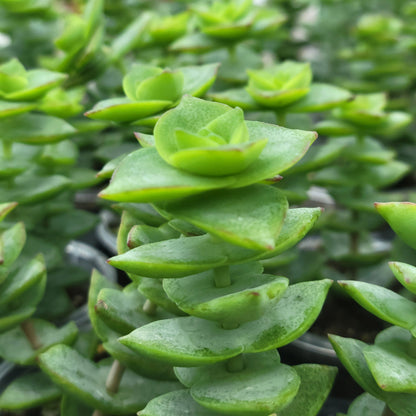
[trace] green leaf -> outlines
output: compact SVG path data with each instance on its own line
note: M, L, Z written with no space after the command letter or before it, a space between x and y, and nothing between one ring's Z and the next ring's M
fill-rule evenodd
M356 130L351 124L337 120L325 120L317 123L314 128L315 128L319 135L323 135L331 137L338 136L345 136L355 134Z
M347 293L363 307L376 316L388 322L406 329L411 330L415 329L416 323L416 304L409 300L388 289L363 282L349 281L340 281L338 282Z
M69 140L65 140L58 143L50 144L45 146L42 150L39 161L44 165L51 166L72 165L76 163L78 156L78 149L75 143Z
M275 240L281 229L288 205L285 197L279 190L270 186L259 185L237 189L213 191L196 197L191 197L162 205L162 208L177 218L182 219L230 243L256 250L270 250L274 248Z
M27 72L27 84L24 88L5 94L5 99L12 101L31 101L39 99L49 91L63 82L67 77L67 75L59 72L54 72L44 69L35 69Z
M174 168L167 164L158 154L155 148L148 148L138 150L126 156L120 164L112 179L109 186L102 191L99 196L104 198L121 202L153 202L183 197L213 189L225 187L234 181L232 177L216 178L212 178L197 176Z
M16 201L20 204L31 204L39 202L49 198L65 190L68 186L69 180L63 176L59 175L41 176L34 175L33 172L27 172L14 179L14 186L12 189L6 188L0 188L0 200L12 199Z
M382 413L385 407L385 403L382 401L377 399L368 393L364 393L357 397L350 406L348 410L348 414L345 416L360 416L364 415L369 416L378 416L382 415Z
M295 369L301 380L300 388L292 402L280 412L279 416L315 416L320 410L328 396L332 388L338 370L336 367L332 367L315 364L301 364L291 368Z
M136 412L145 406L149 400L162 394L178 389L179 386L177 382L150 380L133 373L127 369L124 373L117 393L110 394L106 391L105 383L110 367L108 363L97 364L85 358L69 347L58 344L39 356L39 364L41 369L49 375L54 383L58 384L65 392L75 396L92 407L101 411L117 415L127 415ZM140 395L136 394L139 389Z
M60 411L61 416L90 416L94 411L94 409L68 395L64 395L61 402Z
M182 95L187 94L197 97L203 96L215 81L219 66L218 62L217 63L202 65L194 66L188 66L182 67L178 69L183 75L183 86Z
M0 222L2 222L5 218L18 204L15 202L6 202L0 204Z
M207 97L216 102L222 103L228 105L232 107L239 107L245 111L254 110L258 109L258 104L247 91L243 88L228 89L230 90L210 92Z
M392 270L395 276L404 287L414 294L416 294L416 267L410 265L405 263L399 262L389 262L390 269Z
M25 102L17 102L15 103L7 101L1 101L0 99L0 119L15 116L32 110L36 108L36 104Z
M0 354L5 360L22 365L27 365L34 364L36 359L39 354L47 350L52 346L58 344L73 344L78 334L78 329L74 322L70 322L61 328L57 328L52 324L47 321L32 318L31 323L33 324L34 330L40 343L41 347L35 350L32 347L22 329L17 327L0 335Z
M263 275L252 271L248 264L237 266L231 266L230 271L231 285L223 288L216 287L214 280L214 271L209 271L179 279L164 279L164 288L168 295L182 310L191 315L227 324L241 323L255 320L260 318L268 307L270 302L278 302L288 285L288 279L269 275Z
M104 349L115 359L121 362L126 367L140 375L155 380L176 380L172 366L157 360L140 354L123 345L116 339L112 339L103 343Z
M14 263L19 256L25 244L26 240L26 233L25 228L23 222L20 222L3 232L0 236L0 245L1 249L0 254L1 254L0 263L0 283L4 281L9 271L10 266Z
M197 374L190 390L192 397L200 404L208 409L231 415L264 416L274 412L279 412L291 402L299 389L300 379L297 373L293 368L280 363L280 358L274 350L266 353L242 356L244 367L241 371L231 372L227 370L226 363L221 363L211 366L197 369Z
M38 282L46 277L46 269L43 256L39 254L36 258L20 267L13 273L9 275L4 283L0 285L0 307L12 301Z
M388 202L386 203L376 203L375 206L380 215L386 220L398 236L407 244L416 250L416 204L408 202Z
M106 288L101 289L98 295L95 310L96 312L105 323L107 325L115 331L123 335L127 334L137 328L159 319L169 318L171 315L163 311L158 311L153 315L147 315L143 310L146 299L139 293L135 284L130 284L122 291L116 289Z
M193 399L188 390L180 390L178 391L174 391L158 397L150 401L145 408L138 413L139 416L182 416L186 415L201 416L223 416L223 413L218 413L208 409L200 405Z
M183 74L179 71L173 71L165 70L159 74L141 81L137 84L135 96L137 101L148 101L155 100L168 101L173 103L180 99L182 92L184 81Z
M74 238L85 234L94 227L98 223L98 219L95 214L82 210L73 209L67 212L59 213L56 215L50 216L49 223L49 231L60 235L65 238Z
M181 277L201 272L216 267L228 264L236 264L254 260L269 258L281 253L296 244L311 229L321 212L320 208L300 208L288 210L282 229L275 242L275 249L270 251L256 251L237 246L215 239L208 235L167 240L138 247L123 254L110 259L109 263L125 271L139 275L158 278Z
M278 302L270 302L266 311L258 320L241 324L237 329L224 329L219 324L195 317L188 317L169 319L154 322L138 329L120 339L123 344L145 355L179 366L193 366L204 365L221 361L234 357L243 352L253 353L266 351L286 345L304 333L312 324L319 314L330 286L331 282L327 280L297 284L289 287Z
M348 91L333 85L320 83L315 83L311 85L308 94L287 108L285 111L289 113L292 112L317 112L326 111L335 107L353 98L353 95Z
M11 382L0 396L0 409L14 411L32 408L43 405L59 398L62 393L58 386L53 383L47 375L41 372L37 372L23 375Z
M194 34L189 34L182 37L173 42L169 47L169 50L173 52L182 52L201 53L209 51L218 48L221 44L217 41L201 33L192 33Z
M338 357L343 365L358 384L368 393L380 400L385 400L385 395L375 381L368 367L362 351L368 345L363 342L358 340L346 338L334 335L329 335L330 341Z
M120 123L132 122L157 113L173 103L168 100L157 100L137 101L133 101L128 98L123 97L121 98L114 98L101 101L95 104L93 108L85 113L84 115L95 120L108 120Z
M416 359L408 355L407 350L408 344L401 348L396 342L384 342L364 348L363 353L370 370L380 388L385 391L396 392L409 393L414 395L416 391Z
M288 129L275 125L254 121L247 121L246 123L249 131L250 141L258 140L260 138L267 138L268 140L266 145L258 159L253 162L249 167L235 177L236 181L231 187L242 187L268 179L274 178L275 176L284 172L300 160L317 137L316 132L290 129Z

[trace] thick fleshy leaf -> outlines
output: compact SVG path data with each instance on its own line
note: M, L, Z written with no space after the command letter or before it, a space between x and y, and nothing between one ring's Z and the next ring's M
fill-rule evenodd
M286 174L291 175L295 173L307 172L320 169L322 167L329 164L338 158L344 151L351 141L339 139L334 139L322 144L317 143L309 149L305 156L295 165L288 170Z
M133 226L128 234L127 240L127 244L129 248L133 248L137 247L141 245L180 237L180 233L169 225L167 222L159 227L153 227L143 224Z
M254 121L246 121L251 141L260 138L267 138L268 142L257 160L252 163L249 167L239 174L235 176L237 182L231 187L242 187L268 179L273 178L282 173L288 169L300 160L317 137L316 132L290 129L288 129L275 125Z
M173 370L173 367L165 363L140 354L123 345L116 339L112 339L103 343L103 347L114 359L119 361L126 367L140 375L155 380L176 380Z
M162 279L148 278L144 277L140 277L138 284L138 289L140 293L155 304L162 307L162 308L171 313L178 316L186 315L167 295L162 285ZM130 276L134 281L134 275L130 274Z
M143 309L146 299L139 293L135 284L131 284L122 291L114 289L106 288L100 290L97 299L95 310L103 321L111 328L115 331L123 335L127 334L137 328L159 319L170 317L170 315L163 311L158 311L153 315L146 314Z
M78 401L73 397L68 395L64 395L61 402L60 411L61 416L90 416L95 410L82 402Z
M293 400L299 388L300 378L294 369L286 365L280 363L280 359L277 353L272 351L266 353L243 356L244 364L244 370L233 372L227 371L226 366L223 362L210 367L203 367L201 377L192 385L190 392L193 398L200 404L209 409L229 415L244 416L266 416L273 412L279 412Z
M372 164L360 167L359 171L352 165L344 166L333 166L327 167L314 174L311 178L312 182L320 185L329 186L356 186L365 183L369 183L376 188L381 188L393 184L409 172L410 166L400 161L394 160L383 164Z
M14 263L19 256L25 244L26 240L26 233L24 225L21 221L10 228L3 232L0 236L0 245L1 249L0 252L1 256L0 267L0 283L4 281L9 271L9 267Z
M212 64L203 65L195 66L187 66L179 68L179 70L183 75L183 87L182 94L189 94L198 97L203 96L210 87L214 82L218 71L219 64L216 63Z
M407 202L389 202L385 203L376 203L375 206L377 210L389 224L398 236L407 244L416 250L416 204Z
M41 372L32 373L26 374L12 381L0 396L0 409L14 411L33 408L50 402L59 398L62 393L59 387L54 384L47 375Z
M406 329L416 332L416 303L409 300L388 289L363 282L349 281L339 281L339 283L346 292L363 307L376 316L388 322Z
M27 80L28 82L25 88L5 94L5 99L12 101L32 101L37 99L44 95L48 91L62 83L67 77L67 75L59 72L54 72L43 69L35 69L27 72Z
M191 315L229 325L238 324L259 319L269 306L270 302L277 302L288 286L288 279L269 275L265 275L251 272L247 264L239 266L231 266L230 271L231 285L226 287L216 287L214 281L214 271L210 271L180 279L165 279L164 284L165 290L170 298L184 311Z
M406 343L401 349L396 342L384 342L369 346L363 349L363 353L370 370L377 383L383 391L409 393L414 395L416 391L416 359L407 354L407 347Z
M287 201L282 192L270 186L259 185L237 189L213 191L196 197L189 197L178 202L163 204L162 208L170 213L176 218L182 219L230 243L256 250L273 249L275 240L281 229L288 205Z
M201 33L195 33L186 35L178 39L169 46L169 50L173 52L192 52L201 53L209 51L217 48L221 46L221 44L215 40Z
M209 93L208 96L211 99L216 102L226 104L232 107L239 107L245 111L254 110L258 108L258 104L257 103L246 90L245 88L236 88L223 91L217 91Z
M10 189L6 188L0 188L0 200L4 200L11 199L16 201L20 204L30 204L39 202L49 198L61 192L67 188L70 182L66 177L60 175L40 176L36 176L31 172L30 172L17 176L14 181L14 187Z
M379 400L368 393L364 393L355 399L349 408L346 416L360 416L364 415L369 416L381 416L384 409L385 405L384 401Z
M155 148L148 148L138 150L126 156L120 164L112 179L109 186L98 195L104 198L121 202L153 202L187 196L213 189L226 187L234 182L233 177L216 178L212 178L197 176L174 168L167 164L158 154Z
M303 364L292 367L295 369L301 380L300 388L292 402L279 413L279 416L315 416L319 411L331 391L337 373L337 369L338 368L315 364Z
M149 101L154 100L169 101L170 103L174 103L180 98L183 87L183 74L179 71L164 70L159 74L148 78L138 83L136 86L135 96L138 101Z
M78 157L78 149L75 143L69 140L60 141L62 142L46 145L42 150L39 160L41 164L49 166L74 165Z
M395 151L388 149L384 146L377 140L370 137L365 137L358 142L347 148L345 153L345 157L354 161L377 164L383 164L391 161L395 157L396 153Z
M0 335L0 354L5 360L24 365L34 364L37 356L52 346L58 344L73 344L78 334L78 329L73 321L58 329L52 324L47 321L32 318L31 322L41 346L35 350L31 346L26 336L21 328L17 327Z
M385 400L385 395L375 381L368 367L362 350L368 345L361 341L353 339L340 337L335 335L329 335L330 341L338 357L343 365L358 384L368 393L380 400Z
M227 330L221 328L220 324L194 317L184 317L158 321L140 328L121 338L120 342L130 348L144 355L178 366L197 366L211 364L231 358L243 352L244 348Z
M237 246L215 239L208 235L169 240L140 246L121 255L112 258L108 261L116 267L131 273L144 276L160 278L175 277L182 277L197 273L227 264L236 264L248 261L273 257L293 246L311 229L321 212L320 208L300 208L288 210L282 229L275 242L275 250L267 251L256 251Z
M94 269L91 275L91 281L88 296L88 312L92 327L97 335L102 341L106 341L110 338L115 338L118 334L118 333L110 329L99 317L95 310L96 303L98 295L101 290L105 288L114 289L118 289L117 285L109 280L103 275Z
M396 393L383 391L376 383L368 367L364 357L363 351L368 345L357 340L339 337L340 336L330 335L330 340L336 352L338 357L351 375L364 390L379 400L383 400L394 413L399 416L412 416L416 410L416 400L415 395L404 393Z
M311 85L308 94L287 108L285 111L289 112L315 112L326 111L335 107L353 98L353 95L348 91L333 85L320 83L315 83Z
M126 122L132 122L137 120L157 113L172 104L172 102L167 100L157 100L137 101L133 101L128 98L113 98L98 102L93 108L85 113L86 116L92 119L99 120L108 120L121 123Z
M2 139L7 141L31 144L41 144L52 143L60 141L76 132L75 128L65 121L59 118L38 114L22 114L17 116L1 119L0 120L0 128L2 132Z
M175 382L146 379L128 370L125 371L117 393L110 394L106 391L105 382L111 366L106 362L98 365L82 356L69 347L58 344L39 356L39 364L41 369L49 375L54 382L66 392L77 397L92 407L111 414L120 415L135 413L146 405L149 400L162 394L178 389L179 384ZM140 395L135 394L139 388Z
M337 120L325 120L317 123L314 127L319 135L323 135L333 137L350 135L356 133L356 129L351 124Z
M404 287L414 294L416 294L416 267L410 265L405 263L399 262L389 262L390 269L392 270L395 276L400 282Z
M31 261L19 267L15 273L8 275L6 281L0 285L0 306L4 305L12 301L39 281L46 276L46 269L42 254L40 255Z
M1 101L0 99L0 119L18 115L32 110L36 108L36 104L25 102L17 102L15 103L7 101Z
M182 416L186 415L201 416L224 416L224 414L212 411L198 404L192 397L189 390L180 390L178 391L174 391L158 397L150 401L145 408L138 413L139 416Z
M17 206L17 203L15 202L6 202L0 204L0 222L2 222L7 215Z
M286 345L304 333L312 324L319 314L331 284L330 280L324 280L297 284L289 287L278 303L270 302L269 307L259 320L241 324L237 329L224 329L219 324L195 317L188 317L169 319L155 322L140 328L119 340L124 344L145 355L165 361L178 366L195 366L208 364L226 360L243 352L253 353L266 351Z
M73 209L67 212L58 213L57 215L50 216L49 221L49 226L48 230L57 234L59 233L62 237L69 238L74 238L85 234L96 226L99 220L95 214L82 210Z

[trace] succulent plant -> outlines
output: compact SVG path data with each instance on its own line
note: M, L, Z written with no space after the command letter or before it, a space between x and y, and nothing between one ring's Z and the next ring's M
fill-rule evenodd
M415 349L414 318L416 309L414 301L389 289L363 282L341 281L340 285L352 298L371 313L393 325L378 334L373 345L369 345L357 340L330 335L331 341L341 361L350 373L366 392L353 402L349 410L348 416L360 415L365 410L375 415L390 415L405 416L413 414L416 408L414 371ZM376 204L377 211L384 217L401 239L415 249L416 245L415 233L416 204L390 202ZM409 291L414 295L416 274L415 267L405 263L392 261L389 265L398 281Z

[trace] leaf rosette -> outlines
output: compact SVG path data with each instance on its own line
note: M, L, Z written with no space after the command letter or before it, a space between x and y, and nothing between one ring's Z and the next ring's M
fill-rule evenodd
M248 70L249 82L246 90L255 101L264 106L271 108L279 108L284 107L297 101L309 92L312 80L312 72L309 63L300 63L292 61L286 61L272 67L259 70Z
M158 113L177 104L184 94L199 96L205 93L215 80L218 64L209 64L200 67L190 66L179 68L175 70L161 68L149 65L135 65L123 79L123 89L126 97L114 98L98 102L91 110L84 114L92 119L109 120L119 122L132 122Z
M177 108L164 115L155 127L155 142L158 153L166 162L175 167L195 174L211 176L221 176L235 174L241 172L257 159L267 142L267 138L261 137L250 137L247 125L244 119L244 112L239 108L232 108L222 104L208 102L190 97L185 97Z

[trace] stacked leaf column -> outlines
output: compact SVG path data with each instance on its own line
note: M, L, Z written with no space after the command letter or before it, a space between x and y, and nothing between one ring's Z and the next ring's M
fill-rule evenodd
M121 228L120 255L111 259L110 263L129 273L131 277L149 297L146 309L169 305L192 316L163 319L143 326L121 338L121 342L140 354L175 366L175 374L189 390L173 392L155 399L142 411L142 415L181 414L199 411L203 414L268 415L276 410L288 415L316 415L330 389L335 369L316 365L303 365L292 368L281 363L276 348L288 344L307 330L318 315L330 285L328 280L308 282L290 286L287 278L263 274L258 260L275 256L295 244L308 232L320 214L320 208L288 209L287 200L274 184L282 177L278 175L300 159L316 137L316 133L289 129L253 121L245 121L241 110L191 97L184 97L178 107L165 113L156 124L153 137L146 136L143 144L147 146L128 155L119 165L110 184L100 195L105 198L122 202L131 211L144 203L150 203L166 220L160 227L152 227L140 221L123 222ZM314 379L315 397L305 395L302 384ZM146 291L149 279L162 283L158 290Z

